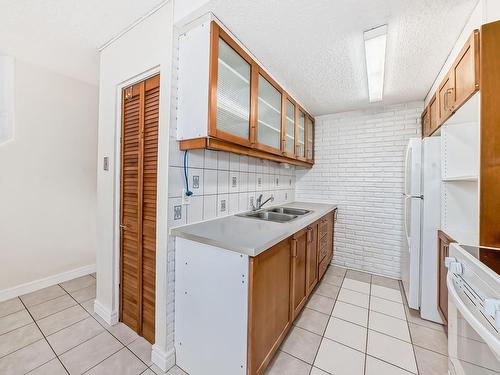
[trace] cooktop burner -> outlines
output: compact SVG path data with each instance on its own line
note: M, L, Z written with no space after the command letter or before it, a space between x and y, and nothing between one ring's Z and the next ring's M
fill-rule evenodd
M492 270L498 274L500 274L500 248L495 248L479 247L473 246L461 245L461 247L488 267Z

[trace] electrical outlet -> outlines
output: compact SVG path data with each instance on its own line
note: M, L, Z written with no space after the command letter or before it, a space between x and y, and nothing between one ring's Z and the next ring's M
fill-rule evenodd
M194 189L199 189L200 185L199 187L199 176L193 176L193 178L192 185Z
M262 185L262 180L259 176L258 181L258 187L261 187Z
M187 189L183 188L182 193L182 204L186 205L189 204L190 204L190 199L191 197L186 194L186 190Z
M238 177L234 176L232 178L232 187L236 187L237 185L237 178Z
M175 205L174 208L174 220L181 220L182 218L182 206L180 205Z
M225 212L226 210L226 200L221 200L220 205L220 210L221 212Z

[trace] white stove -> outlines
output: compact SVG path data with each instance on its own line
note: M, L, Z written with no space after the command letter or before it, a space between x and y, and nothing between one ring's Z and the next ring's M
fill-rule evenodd
M448 270L447 280L448 292L448 333L449 373L453 375L487 375L500 374L500 249L486 248L452 244L446 263Z

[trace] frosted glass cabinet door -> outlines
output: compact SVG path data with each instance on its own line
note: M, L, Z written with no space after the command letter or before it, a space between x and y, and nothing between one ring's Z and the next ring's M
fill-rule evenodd
M284 149L285 153L291 156L295 154L294 146L295 142L295 105L291 101L287 99L286 104L286 112L285 135L285 145Z
M220 38L219 43L217 86L217 112L216 125L216 129L247 140L250 138L250 97L251 65L223 40Z
M307 116L305 120L306 126L307 146L307 154L306 156L307 160L312 161L313 159L313 152L314 144L313 140L314 136L313 124L312 120L308 117Z
M305 116L303 112L299 110L298 113L297 135L296 152L297 157L305 158Z
M280 151L281 135L281 99L282 101L281 93L270 83L263 76L259 74L258 87L258 121L257 142L261 145L267 146Z

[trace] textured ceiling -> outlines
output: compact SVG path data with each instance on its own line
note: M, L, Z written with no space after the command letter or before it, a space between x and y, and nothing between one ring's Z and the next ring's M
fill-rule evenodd
M388 39L384 99L384 104L423 99L461 31L477 0L208 0L209 6L220 20L240 39L265 66L312 114L318 115L369 106L362 34L365 29L388 23ZM0 0L0 51L50 68L97 85L99 64L97 48L164 0Z
M385 71L384 104L398 103L414 100L423 100L440 70L474 7L478 0L252 0L215 0L213 4L214 13L245 45L285 87L315 115L369 107L366 71L364 56L363 31L384 24L388 24L388 36Z
M163 0L10 0L0 0L0 53L11 54L22 60L35 62L41 65L94 84L98 82L99 57L98 48L163 1Z

